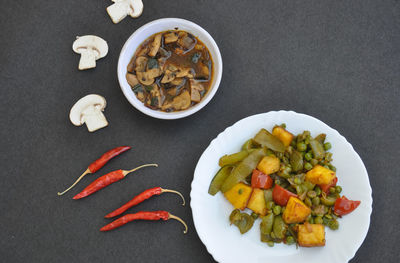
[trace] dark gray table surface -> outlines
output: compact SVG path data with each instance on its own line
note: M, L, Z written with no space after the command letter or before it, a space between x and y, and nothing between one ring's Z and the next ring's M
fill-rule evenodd
M195 232L190 206L181 207L176 196L165 195L139 205L134 211L164 209L184 218L189 223L189 233L184 235L178 222L137 222L105 234L97 230L107 222L104 215L146 188L160 186L181 190L189 202L190 186L197 161L212 139L234 122L253 114L283 109L309 114L325 122L345 136L362 158L368 171L374 200L370 229L365 241L351 262L398 262L399 219L400 211L398 201L399 170L400 44L400 1L230 1L146 0L143 15L137 19L127 18L117 25L112 23L105 10L111 1L54 0L48 1L17 0L2 3L0 21L0 111L1 121L0 262L214 262ZM144 115L132 107L122 94L117 80L116 69L119 53L125 41L138 27L152 20L165 17L178 17L188 19L204 27L214 38L223 54L224 70L221 85L214 99L201 111L187 118L173 121L162 121ZM73 127L68 118L69 109L81 96L96 92L106 97L108 105L105 114L110 123L108 127L91 134L83 127ZM77 70L79 56L70 49L76 35L95 34L107 40L110 48L108 56L98 62L96 69L81 72ZM119 183L81 201L71 200L72 196L100 175L119 168L127 169L145 162L158 162L160 167L143 170ZM59 198L56 193L72 183L86 168L89 163L105 151L118 145L132 145L133 150L112 161L99 172L84 179L74 190Z

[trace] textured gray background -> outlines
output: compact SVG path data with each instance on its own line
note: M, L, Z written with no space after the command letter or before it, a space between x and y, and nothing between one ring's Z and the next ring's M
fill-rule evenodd
M241 118L258 113L282 109L292 110L315 116L337 130L350 141L365 163L373 190L374 206L370 228L367 238L351 262L398 262L399 212L398 202L399 164L400 50L400 1L386 1L231 1L147 0L143 15L138 19L127 18L118 25L112 24L104 9L112 2L95 0L9 1L1 0L0 57L1 174L0 187L0 257L2 262L213 262L194 230L190 207L181 207L176 196L165 195L139 205L136 210L166 209L189 222L189 234L183 235L178 222L136 222L116 231L105 234L97 230L107 222L102 216L144 189L157 186L181 190L189 201L190 185L196 163L202 152L216 135ZM197 23L209 31L219 45L224 63L224 72L219 91L209 105L191 117L174 121L164 121L147 117L133 108L124 97L117 82L116 69L119 52L126 39L140 26L152 20L165 17L181 17ZM110 126L90 135L84 127L76 128L68 121L68 113L75 100L89 93L97 93L106 97L108 104L105 114L110 122ZM94 34L107 39L110 49L108 56L99 61L96 69L82 72L77 71L79 56L70 50L75 35ZM99 175L120 168L131 168L144 162L158 162L161 168L144 170L84 200L75 201L70 198ZM132 145L134 149L113 161L96 174L89 176L72 192L62 197L55 195L84 171L88 164L106 150L119 145Z

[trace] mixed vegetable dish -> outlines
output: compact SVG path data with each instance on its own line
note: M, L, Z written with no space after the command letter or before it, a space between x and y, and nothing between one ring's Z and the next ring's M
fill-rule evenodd
M253 227L256 221L260 221L260 239L270 246L282 242L288 245L294 244L305 247L325 246L325 226L336 231L339 227L338 219L356 209L361 201L352 201L341 195L342 187L337 184L336 169L332 164L331 144L325 141L327 135L321 134L313 138L308 130L296 136L286 130L286 124L274 127L271 133L265 129L261 129L255 136L244 143L240 152L222 156L219 161L220 169L212 180L209 189L209 194L214 195L221 191L225 197L235 208L229 216L229 221L238 228L242 235ZM247 208L252 211L250 214L243 210Z
M185 110L201 101L204 97L210 88L213 74L213 61L208 49L200 40L188 32L180 30L174 30L158 33L153 35L144 41L136 51L130 63L128 64L126 78L137 98L146 106L152 109L168 112Z

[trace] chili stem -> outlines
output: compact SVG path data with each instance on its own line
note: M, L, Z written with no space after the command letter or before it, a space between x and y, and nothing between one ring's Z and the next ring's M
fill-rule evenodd
M185 201L184 197L180 192L173 190L165 189L161 188L161 192L163 193L167 192L172 193L174 193L178 195L182 198L183 202L183 204L181 205L185 206Z
M186 234L188 230L188 228L185 222L180 218L169 213L168 212L169 219L174 219L180 222L185 226L185 231L184 229L183 233Z
M62 192L60 192L56 193L60 196L64 194L74 187L84 176L91 173L91 170L90 172L89 167L73 184L68 188Z
M144 164L146 165L142 165L131 170L124 170L123 173L124 176L128 175L128 174L140 169L146 167L158 167L158 164Z

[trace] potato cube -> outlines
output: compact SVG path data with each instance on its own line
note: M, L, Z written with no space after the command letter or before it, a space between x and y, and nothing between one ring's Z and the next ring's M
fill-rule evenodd
M229 190L226 192L224 194L227 200L236 208L241 210L245 209L249 199L252 192L252 188L249 186L243 183L238 183Z
M267 213L267 209L265 200L264 195L264 191L260 189L256 188L254 188L248 203L246 207L250 209L254 212L260 215L265 216Z
M314 168L306 173L306 180L314 184L330 184L336 176L334 171L331 171L331 170L319 165L315 165Z
M279 126L277 126L273 128L272 133L273 135L282 141L282 142L286 147L290 145L294 137L294 135L293 134L289 132L285 129Z
M320 224L314 224L304 223L306 224L298 225L298 242L300 246L304 247L308 247L325 246L325 232L324 225Z
M273 156L265 156L259 163L257 167L257 169L265 174L269 175L278 171L279 171L280 165L280 161L277 157Z
M283 219L287 224L296 223L300 223L304 221L311 213L311 209L306 205L299 199L295 197L290 197L285 210L283 214Z

